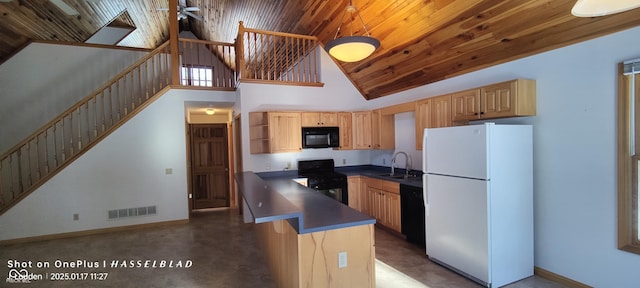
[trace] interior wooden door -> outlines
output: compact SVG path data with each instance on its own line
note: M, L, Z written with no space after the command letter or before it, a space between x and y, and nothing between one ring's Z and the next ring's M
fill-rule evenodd
M192 193L193 209L213 208L222 207L229 207L229 183L228 170L229 166L228 153L228 133L226 124L190 124L191 145L192 181Z

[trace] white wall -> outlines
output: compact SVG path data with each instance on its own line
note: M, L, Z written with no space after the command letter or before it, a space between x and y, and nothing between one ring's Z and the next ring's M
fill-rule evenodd
M0 153L9 149L17 143L104 84L116 75L142 57L148 53L142 50L113 49L55 44L31 43L17 54L10 58L0 66L0 95L2 95L2 105L0 105Z
M259 111L289 110L298 111L344 111L369 110L370 105L353 86L329 56L323 50L319 53L321 64L321 80L325 83L324 87L300 87L296 86L242 83L238 91L239 100L234 108L235 113L241 113L243 140L243 167L245 171L261 172L282 170L290 164L292 169L297 169L297 161L307 159L333 158L337 166L344 166L370 164L370 151L341 151L330 149L305 149L301 152L270 154L250 154L249 127L248 112Z
M502 123L522 123L533 124L534 130L535 265L547 270L595 287L631 287L640 282L640 255L624 252L616 249L617 202L616 169L616 128L617 64L623 61L640 57L640 26L626 31L489 68L371 101L376 106L383 106L431 96L435 96L516 78L528 78L537 80L537 116L497 120L493 122Z
M233 92L213 92L176 89L168 92L50 180L0 217L0 240L28 237L121 226L186 219L188 218L186 138L185 129L185 101L231 102L235 96ZM157 205L157 215L107 221L107 210L146 206ZM73 213L79 213L79 221L73 221ZM165 168L172 168L172 175L165 174Z

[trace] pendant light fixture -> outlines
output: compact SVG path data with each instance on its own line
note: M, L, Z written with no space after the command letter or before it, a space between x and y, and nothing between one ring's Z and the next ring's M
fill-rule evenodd
M603 16L622 12L640 7L640 0L578 0L570 12L575 16L580 17L592 17Z
M359 13L350 0L350 2L343 14L340 24L333 40L328 43L325 47L325 50L333 57L340 61L347 62L356 62L364 59L371 55L380 45L380 41L372 37L371 37ZM361 23L367 36L353 36L353 21L351 21L351 31L350 36L346 36L338 38L337 37L340 31L345 15L349 12L352 20L354 12Z

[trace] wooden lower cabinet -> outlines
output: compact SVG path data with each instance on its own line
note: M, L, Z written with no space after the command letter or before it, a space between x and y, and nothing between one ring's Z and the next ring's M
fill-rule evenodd
M362 212L376 218L377 223L398 232L401 232L401 217L399 187L399 183L366 177L362 177L364 182L365 192L360 200L363 205L361 205Z
M362 182L360 176L347 176L348 192L348 206L358 211L362 212L361 195L361 188Z
M401 232L401 222L400 199L400 195L388 192L384 192L383 199L383 205L386 209L385 214L385 219L383 225L384 225L398 232Z
M396 231L401 233L401 215L399 187L399 183L390 181L382 181L382 206L384 210L383 219L383 225Z

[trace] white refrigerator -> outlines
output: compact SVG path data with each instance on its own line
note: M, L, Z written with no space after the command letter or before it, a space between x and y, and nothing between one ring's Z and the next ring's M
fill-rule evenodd
M531 125L499 125L492 123L485 124L425 129L423 145L423 183L425 207L426 253L430 259L488 287L499 287L533 275L533 202L532 129Z

